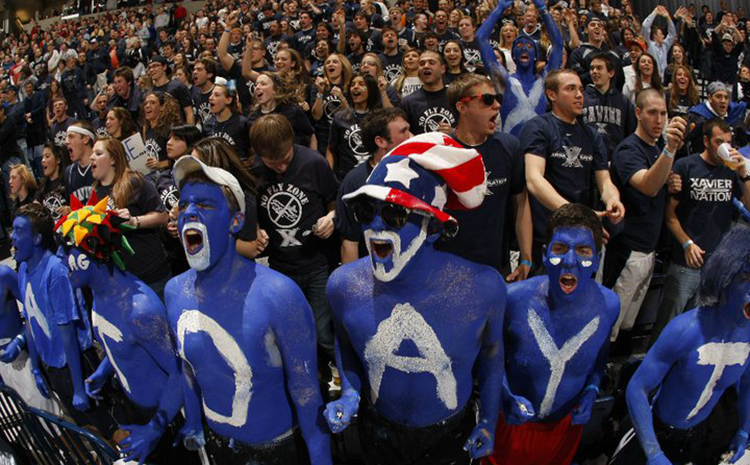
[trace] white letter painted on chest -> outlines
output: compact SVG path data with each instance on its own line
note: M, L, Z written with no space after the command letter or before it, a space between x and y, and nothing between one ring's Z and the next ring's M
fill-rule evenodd
M390 316L379 324L376 333L365 346L364 356L369 368L369 378L373 403L377 402L381 381L387 366L408 373L430 373L435 377L437 384L437 396L448 409L457 409L457 384L452 371L452 362L445 352L434 331L424 319L410 304L396 304ZM395 354L404 340L413 340L421 357L403 357Z
M528 317L528 322L537 343L543 355L550 364L550 376L544 398L540 408L539 417L543 418L550 414L555 400L556 392L562 379L567 362L572 359L584 343L592 337L598 329L600 318L596 317L591 321L576 335L566 341L562 348L558 349L557 345L547 330L542 320L534 310L529 310Z
M37 324L49 340L50 337L50 329L46 317L41 311L37 303L30 283L27 283L24 303L29 320L35 320Z
M204 412L206 417L216 422L230 425L238 428L244 426L247 420L248 408L252 395L252 370L242 350L232 336L213 319L197 310L186 310L181 314L177 324L177 335L181 357L189 361L184 351L184 342L186 334L204 332L209 336L218 352L233 371L235 383L231 414L230 416L225 416L210 409L203 399ZM195 367L196 363L190 363Z
M743 365L746 361L750 352L750 344L746 343L709 343L702 346L697 349L699 356L698 365L713 365L714 367L712 374L701 395L696 405L688 415L687 420L692 419L710 400L714 389L720 380L725 367L733 365Z
M107 354L107 356L115 369L122 385L125 390L130 393L129 383L117 364L115 358L113 357L105 336L119 343L123 341L123 335L120 330L105 318L95 312L92 312L92 323L94 327L99 333Z

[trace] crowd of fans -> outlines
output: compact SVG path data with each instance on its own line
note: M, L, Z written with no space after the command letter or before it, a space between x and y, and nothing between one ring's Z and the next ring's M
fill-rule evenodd
M731 200L744 197L745 168L721 166L719 146L725 142L740 150L748 144L750 85L750 46L745 9L722 2L721 12L691 4L671 12L661 5L641 19L628 0L557 0L510 3L490 29L489 44L505 78L498 78L483 51L481 30L497 3L465 0L282 0L211 0L192 14L182 4L129 7L7 35L0 43L0 149L4 187L3 226L7 229L18 207L40 201L57 220L69 211L71 194L84 202L93 192L110 198L110 205L135 228L126 234L136 254L126 257L127 268L161 295L168 279L188 268L175 225L179 195L169 169L180 156L193 154L206 163L229 170L239 179L247 199L247 222L238 236L238 251L250 259L266 255L271 266L297 281L313 307L323 360L332 360L333 331L324 288L331 269L366 254L355 216L339 198L362 185L375 164L391 149L414 134L439 130L482 152L492 193L478 212L455 214L461 225L455 238L439 247L494 267L512 281L540 272L545 221L550 210L568 201L582 202L602 212L609 242L601 280L619 294L623 308L614 336L632 329L658 256L669 265L670 289L654 331L694 302L698 271L737 214ZM510 93L532 95L536 78L549 108L522 120L512 135L503 133L500 106ZM126 146L138 134L148 154L147 174L131 170ZM535 78L525 81L519 73L533 48ZM694 178L717 176L720 167L730 184L695 183ZM573 177L558 168L587 168ZM562 41L561 60L554 50L559 36ZM532 105L520 98L509 110L520 107ZM511 250L521 251L512 267ZM555 147L561 136L573 141ZM518 43L527 53L512 50Z

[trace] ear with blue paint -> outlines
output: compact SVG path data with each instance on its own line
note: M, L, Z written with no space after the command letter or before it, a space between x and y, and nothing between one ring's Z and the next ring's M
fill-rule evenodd
M33 236L33 243L35 247L37 247L41 246L43 241L41 233L34 233Z
M245 216L243 212L238 212L233 216L230 228L230 235L237 235L244 225L245 221Z

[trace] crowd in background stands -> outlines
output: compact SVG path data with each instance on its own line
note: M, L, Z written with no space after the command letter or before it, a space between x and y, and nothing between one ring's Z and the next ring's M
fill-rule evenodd
M349 214L336 209L337 188L353 190L347 175L357 170L360 185L376 160L372 158L393 136L385 126L399 118L409 124L399 130L407 136L428 131L453 132L460 119L455 106L445 95L452 83L469 73L486 73L476 33L496 4L466 0L282 0L211 0L193 14L181 4L128 7L90 18L57 21L45 30L35 25L27 32L6 35L0 45L0 156L5 194L2 223L7 230L16 208L36 200L46 206L56 220L68 211L71 194L85 201L93 191L110 197L111 205L137 229L127 233L136 254L127 258L129 269L160 293L168 278L188 268L175 228L177 193L169 169L180 156L193 153L209 165L220 166L236 174L248 196L248 221L238 236L238 251L250 259L268 253L271 266L296 279L315 309L325 305L325 281L331 268L362 255ZM668 114L688 121L686 143L678 150L677 159L706 150L702 124L717 117L727 123L737 148L747 145L747 104L750 100L750 46L745 9L722 2L721 12L692 4L670 11L660 5L646 17L638 18L629 0L551 0L542 8L538 2L515 2L496 24L489 38L497 59L510 74L517 70L512 47L517 36L530 37L538 53L537 72L545 73L551 42L548 24L554 24L563 37L562 67L574 70L585 88L582 119L603 136L610 163L618 145L635 131L638 93L650 87L665 95ZM292 123L294 147L282 144L285 153L271 153L255 123L271 113L284 117L264 121L274 135L284 134L283 118ZM139 133L148 152L150 175L131 172L122 142ZM520 180L511 193L529 192L544 203L528 165L523 177L523 154L536 153L531 140L521 140L516 169ZM493 245L504 255L491 265L507 273L511 272L508 254L525 241L501 234L503 243ZM696 238L682 245L689 268L698 269L705 258ZM395 107L379 130L373 112ZM319 344L332 351L332 336L323 336L319 325ZM613 118L604 100L621 101ZM522 254L519 267L532 268L532 257ZM665 241L682 240L669 228ZM639 213L627 206L624 218ZM727 126L712 124L723 135ZM541 21L549 13L555 23ZM640 226L624 221L625 228ZM471 102L471 94L458 101ZM624 201L624 184L618 184ZM486 98L484 104L498 111Z

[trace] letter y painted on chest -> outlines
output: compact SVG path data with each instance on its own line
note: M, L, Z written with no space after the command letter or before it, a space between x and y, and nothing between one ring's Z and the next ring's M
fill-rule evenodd
M369 378L373 403L377 402L382 379L387 366L406 373L430 373L435 377L437 385L437 395L441 402L450 410L457 408L457 384L452 369L452 362L445 352L434 331L421 315L408 303L396 305L390 316L379 324L375 335L366 343L364 357L369 367ZM412 340L421 357L404 357L396 354L404 340Z
M555 400L556 392L562 380L567 362L571 360L583 345L587 341L595 334L599 326L600 318L596 317L591 321L577 334L564 343L560 349L545 326L543 321L534 310L529 310L528 317L528 323L541 352L550 365L550 377L539 412L539 417L544 418L550 414Z
M713 365L714 369L696 405L688 415L686 420L689 420L696 416L699 412L710 400L714 389L720 380L725 368L732 365L743 365L747 360L750 350L750 344L746 343L708 343L698 348L698 365Z

